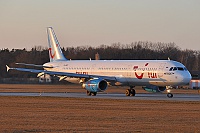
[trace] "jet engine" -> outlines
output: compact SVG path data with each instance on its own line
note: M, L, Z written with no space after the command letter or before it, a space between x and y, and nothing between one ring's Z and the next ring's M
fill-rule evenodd
M166 90L166 89L165 85L164 87L156 86L147 86L143 87L144 90L150 92L162 92Z
M105 91L106 90L108 85L106 81L101 79L91 79L86 82L82 84L82 87L88 91L91 92L98 92Z

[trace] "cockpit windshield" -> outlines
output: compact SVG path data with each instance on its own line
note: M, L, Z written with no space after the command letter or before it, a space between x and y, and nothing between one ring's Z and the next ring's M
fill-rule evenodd
M188 71L186 67L183 68L185 69L183 70Z
M180 67L177 67L178 70L184 71L184 68Z
M186 71L188 70L184 67L172 67L168 70L171 71L176 71L177 70L182 71Z

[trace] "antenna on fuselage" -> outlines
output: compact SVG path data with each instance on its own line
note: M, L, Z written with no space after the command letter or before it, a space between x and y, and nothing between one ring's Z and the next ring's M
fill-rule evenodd
M169 56L168 59L169 60L170 60Z

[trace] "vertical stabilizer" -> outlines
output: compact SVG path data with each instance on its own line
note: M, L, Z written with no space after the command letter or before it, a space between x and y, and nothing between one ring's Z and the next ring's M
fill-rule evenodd
M52 27L48 27L47 30L48 38L49 50L49 54L50 62L57 61L65 61L67 60L64 56L60 47L60 45L58 41L55 33Z

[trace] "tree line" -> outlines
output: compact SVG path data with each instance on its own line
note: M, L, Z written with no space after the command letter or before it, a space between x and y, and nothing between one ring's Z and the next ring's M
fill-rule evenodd
M88 46L66 47L61 48L66 58L73 60L84 60L95 59L95 55L97 52L100 56L100 59L105 60L161 60L165 60L169 58L172 60L178 61L182 63L191 71L195 71L200 70L200 51L185 49L183 50L174 43L164 43L158 42L156 43L140 41L138 42L134 42L130 44L113 43L112 45L101 45L96 47ZM40 64L43 64L49 61L49 55L47 47L36 46L30 50L22 49L11 49L13 50L5 49L1 49L0 52L0 78L18 77L23 78L36 77L36 74L22 72L12 71L7 74L5 65L7 65L14 67L19 67L21 66L14 64L17 63Z

